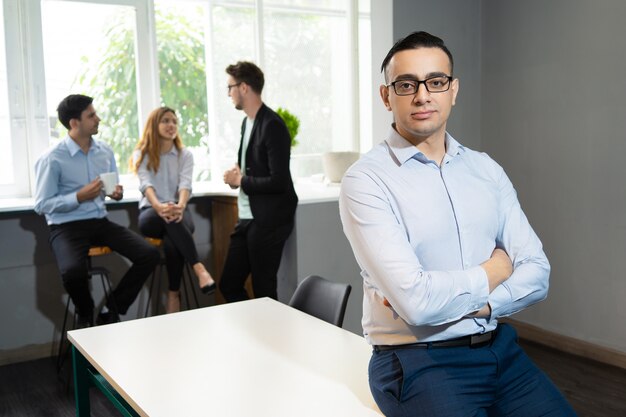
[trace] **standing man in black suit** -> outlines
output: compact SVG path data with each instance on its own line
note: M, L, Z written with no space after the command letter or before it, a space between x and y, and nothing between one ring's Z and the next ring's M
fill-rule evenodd
M243 110L246 116L242 123L238 162L235 166L224 173L224 182L234 188L239 188L238 205L239 219L232 234L229 248L220 282L220 289L228 303L248 299L244 284L248 274L252 275L254 297L269 297L277 300L277 275L284 245L293 228L295 212L298 200L289 169L291 138L285 124L278 114L263 103L261 95L264 84L264 73L253 63L240 61L225 68L228 75L228 92L237 110Z

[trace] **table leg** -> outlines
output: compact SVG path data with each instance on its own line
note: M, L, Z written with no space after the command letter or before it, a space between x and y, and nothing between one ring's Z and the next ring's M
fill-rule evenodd
M90 405L89 390L91 386L88 369L88 362L76 347L72 346L72 352L74 376L75 397L76 407L76 417L90 417Z

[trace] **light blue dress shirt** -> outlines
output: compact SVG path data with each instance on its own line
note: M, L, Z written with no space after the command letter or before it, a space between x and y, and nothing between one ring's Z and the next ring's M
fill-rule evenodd
M35 164L36 185L35 194L35 213L44 214L49 225L66 223L72 221L100 218L107 216L107 212L104 202L105 198L104 189L96 199L79 203L77 199L77 192L83 187L104 173L111 172L118 173L113 151L108 145L92 138L89 151L85 153L81 150L78 144L67 135L65 139L41 156Z
M161 203L168 202L178 202L180 190L185 189L189 190L190 195L192 190L192 181L194 162L192 152L183 147L180 151L173 146L168 153L160 155L159 169L156 173L147 169L148 159L147 154L138 168L137 173L140 185L139 189L143 194L148 187L152 187L155 191L157 198ZM139 204L139 208L151 207L149 200L144 195ZM136 150L133 155L134 162L139 159L140 151Z
M446 134L446 154L440 167L402 137L392 127L385 141L366 154L350 168L342 181L339 203L343 228L362 270L364 293L362 325L366 339L372 345L390 345L450 339L491 330L497 326L497 317L510 315L546 298L550 267L540 241L529 224L520 206L513 186L501 167L486 155L466 148ZM513 262L514 271L510 278L489 294L486 272L479 265L489 259L496 246L506 250ZM492 309L491 319L467 317L488 303ZM383 298L387 299L394 309L384 306Z

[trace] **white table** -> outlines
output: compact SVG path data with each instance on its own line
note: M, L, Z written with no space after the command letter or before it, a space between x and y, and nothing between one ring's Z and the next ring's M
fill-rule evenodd
M108 397L121 408L129 406L130 410L123 415L156 416L246 416L316 416L381 416L368 387L367 366L372 350L363 338L268 298L253 300L67 332L74 351L77 415L89 415L88 389L92 384L109 386L115 391Z

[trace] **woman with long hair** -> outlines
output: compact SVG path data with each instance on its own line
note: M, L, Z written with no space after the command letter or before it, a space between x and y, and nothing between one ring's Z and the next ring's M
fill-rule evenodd
M215 291L216 286L214 280L199 259L193 238L194 225L187 206L191 193L193 165L193 154L183 146L178 130L178 121L175 111L168 107L161 107L152 111L147 120L142 137L138 144L131 160L131 168L138 176L143 197L140 201L139 228L144 236L162 239L169 281L169 288L166 309L167 313L180 311L180 286L185 262L191 265L203 293L209 294Z

